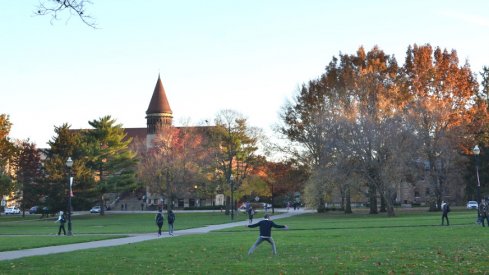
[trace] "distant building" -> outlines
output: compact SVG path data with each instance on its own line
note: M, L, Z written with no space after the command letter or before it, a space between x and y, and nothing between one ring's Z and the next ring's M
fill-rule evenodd
M415 206L428 206L432 203L436 203L437 202L431 201L436 192L429 181L432 180L430 173L432 169L429 162L421 160L416 162L418 169L417 177L413 179L413 182L401 181L396 184L396 195L393 202L398 206L407 208ZM442 187L440 191L443 195L441 199L453 203L462 203L465 199L465 186L456 181L453 180L440 183ZM363 186L351 189L351 197L352 207L365 207L368 203L368 188ZM345 202L342 198L341 190L335 188L329 192L325 207L334 207L338 208L342 207ZM378 194L378 203L380 206L380 197ZM438 163L436 165L440 166L442 164ZM438 180L443 180L443 177Z
M173 115L167 96L160 77L159 75L146 113L146 118L147 124L146 128L125 128L125 133L135 141L144 141L145 139L146 148L149 149L153 147L153 142L157 136L172 127ZM176 201L171 202L174 207L180 207L178 208L212 205L219 205L223 203L223 201L215 198L203 198L193 197L191 193L187 193L185 197L177 198ZM147 187L145 193L142 197L143 208L151 208L166 204L164 194L151 193ZM117 209L118 205L114 205L115 209Z

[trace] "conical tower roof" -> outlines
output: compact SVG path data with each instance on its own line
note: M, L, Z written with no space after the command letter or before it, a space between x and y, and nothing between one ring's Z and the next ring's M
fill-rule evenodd
M172 114L172 111L169 104L160 76L158 76L158 78L152 97L148 108L146 112L146 114L152 114L161 113Z

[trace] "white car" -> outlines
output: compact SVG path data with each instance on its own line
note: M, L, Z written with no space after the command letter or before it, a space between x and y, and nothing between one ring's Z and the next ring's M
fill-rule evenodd
M478 208L478 204L477 201L468 201L467 204L467 209L476 209Z
M100 213L101 211L101 207L99 206L95 206L90 209L90 213Z
M11 207L5 208L4 212L6 214L4 215L9 215L20 214L20 209L14 206L15 207Z

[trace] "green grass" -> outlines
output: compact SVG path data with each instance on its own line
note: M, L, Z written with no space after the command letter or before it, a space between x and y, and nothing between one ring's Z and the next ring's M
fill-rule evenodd
M9 251L26 249L43 247L61 245L76 243L80 243L94 241L125 237L125 235L89 235L70 237L65 237L63 236L59 237L54 235L52 236L4 236L0 237L0 251Z
M73 234L131 234L155 232L155 213L133 214L112 214L108 213L104 216L96 215L88 215L72 216L72 222ZM47 235L57 233L58 229L58 225L55 221L55 217L48 219L24 219L20 216L16 216L15 219L0 217L0 235ZM176 213L175 230L199 227L209 225L226 223L230 222L230 217L218 212L207 212L203 213ZM237 221L246 219L245 215L237 215L234 219ZM165 216L165 227L166 225L166 214Z
M154 222L155 213L135 214L112 214L108 213L104 216L96 215L90 215L74 216L72 220L73 232L73 237L57 237L58 228L59 224L55 223L56 218L40 219L34 215L24 217L20 216L4 216L0 217L0 251L6 251L76 243L123 237L132 234L149 233L157 231ZM230 222L230 217L217 212L210 212L208 213L177 213L177 220L175 223L175 230L199 227L209 225L226 223ZM239 215L234 218L237 221L245 219L245 215ZM166 230L166 221L163 229Z
M486 244L489 236L489 227L484 228L475 224L475 211L453 211L449 214L451 226L440 226L440 213L430 213L422 211L400 212L397 217L387 218L382 215L367 215L363 214L345 215L340 213L310 214L275 221L280 224L287 224L290 229L286 231L274 229L273 234L279 254L272 257L270 245L264 242L252 255L248 256L247 252L258 236L257 229L239 227L206 234L167 238L115 247L86 250L54 255L31 257L17 260L0 262L0 273L13 274L189 274L336 274L489 274L489 252ZM180 217L179 221L183 223L184 217Z

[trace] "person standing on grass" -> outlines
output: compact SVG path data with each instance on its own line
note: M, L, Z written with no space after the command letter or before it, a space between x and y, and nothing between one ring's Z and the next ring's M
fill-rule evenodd
M65 220L66 222L65 217L63 211L60 211L59 214L58 219L54 222L59 222L60 226L59 224L58 236L59 235L61 234L61 230L62 230L64 235L66 235L65 226L64 227L65 223Z
M173 236L174 224L175 219L175 215L173 211L172 210L168 210L168 214L166 215L168 215L167 219L168 217L169 234L169 235Z
M276 246L272 237L271 236L271 231L272 227L277 228L281 228L288 229L287 225L278 225L271 221L271 218L269 214L265 214L264 219L257 223L249 225L244 225L249 228L260 227L260 234L257 240L252 247L248 250L248 255L252 254L258 245L259 245L264 241L265 241L269 242L272 246L272 252L275 256L277 254L276 247Z
M480 221L483 227L485 227L485 221L486 219L489 227L488 207L487 203L485 199L482 199L481 203L479 206L479 211Z
M444 225L444 221L446 218L447 226L449 226L448 212L450 212L449 204L444 201L442 201L442 206L441 204L442 212L442 224L440 225Z
M156 224L158 227L158 237L162 236L161 235L161 229L163 225L164 220L163 216L162 211L163 210L159 209L157 214L156 215L155 220Z

